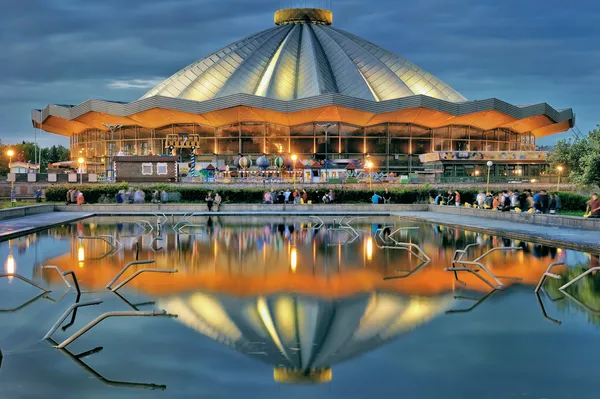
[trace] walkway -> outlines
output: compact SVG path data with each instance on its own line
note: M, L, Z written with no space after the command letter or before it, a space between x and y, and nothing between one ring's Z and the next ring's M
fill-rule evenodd
M34 232L42 230L59 225L83 219L91 216L94 214L81 212L48 212L34 215L4 220L0 220L0 241L3 241Z
M427 222L486 233L491 235L502 236L554 246L562 246L579 250L600 253L600 231L593 231L559 227L553 227L522 223L516 223L509 221L494 220L481 217L420 211L409 211L405 212L394 212L394 215L411 220Z

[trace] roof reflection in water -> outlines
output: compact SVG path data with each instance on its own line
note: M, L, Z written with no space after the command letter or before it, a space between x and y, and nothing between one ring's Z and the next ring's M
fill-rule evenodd
M309 296L282 294L241 298L223 295L214 295L201 291L196 292L163 298L157 302L157 306L179 315L178 320L189 327L218 342L274 366L274 378L281 382L325 382L331 378L331 366L369 351L402 334L420 326L449 308L452 301L451 293L433 297L415 296L404 296L386 292L372 292L332 300Z

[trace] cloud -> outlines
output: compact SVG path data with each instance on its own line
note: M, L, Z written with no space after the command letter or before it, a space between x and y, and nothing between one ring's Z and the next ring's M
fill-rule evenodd
M120 89L150 89L154 87L164 80L164 78L157 78L153 79L143 79L123 80L119 80L108 83L107 85L109 88Z
M134 101L159 82L158 77L167 77L193 62L237 40L271 27L273 23L273 13L280 2L268 0L128 0L125 8L123 0L85 1L65 0L0 1L0 46L3 60L0 64L0 138L18 137L31 130L30 110L54 103L78 104L90 98L98 98L121 101ZM346 0L334 2L334 26L362 37L413 62L444 81L471 100L497 97L515 104L546 102L556 108L572 108L577 114L577 124L582 131L591 130L599 121L600 98L598 94L600 62L600 33L596 22L600 17L600 2L582 0L577 7L569 7L561 0L546 0L542 8L539 2L516 0L424 0L408 3L395 0Z

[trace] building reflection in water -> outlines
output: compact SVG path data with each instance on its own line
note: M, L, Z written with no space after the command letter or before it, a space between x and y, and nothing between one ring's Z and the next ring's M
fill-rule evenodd
M156 305L179 315L178 320L198 332L220 343L273 366L275 380L279 382L328 382L332 377L332 366L369 351L425 323L449 308L453 297L449 293L432 297L418 296L406 296L383 292L360 293L348 297L333 299L283 293L265 296L237 297L197 291L189 293L161 298Z
M149 247L156 235L135 236L140 228L133 223L114 223L118 220L99 219L91 223L80 223L50 230L56 239L69 240L72 249L63 255L45 261L68 271L77 263L87 265L76 272L86 290L100 290L124 264L135 259L135 252L129 249L139 247L139 259L155 259L157 268L178 268L180 273L167 276L150 273L136 278L127 287L156 300L157 306L179 315L178 321L212 339L273 366L275 379L282 382L323 382L332 379L332 366L373 349L429 321L451 307L456 286L452 273L445 272L455 250L475 241L481 245L468 256L476 257L494 246L521 246L521 251L492 253L486 260L491 269L501 275L517 276L523 279L519 284L535 286L549 263L565 259L567 252L534 244L440 226L398 222L396 228L402 225L419 226L418 230L399 231L394 239L419 244L432 259L431 263L406 279L383 281L383 277L412 270L421 263L407 252L379 248L373 231L389 223L389 219L369 220L354 225L360 232L360 238L346 245L338 245L348 239L346 232L327 231L327 225L318 231L297 218L212 218L193 221L207 226L190 229L188 234L176 234L166 225L154 251ZM108 249L99 241L79 242L77 235L113 234L116 230L126 249L107 257L101 257ZM60 275L36 268L33 275L49 284L61 284ZM487 293L490 287L474 277L464 275L469 290Z

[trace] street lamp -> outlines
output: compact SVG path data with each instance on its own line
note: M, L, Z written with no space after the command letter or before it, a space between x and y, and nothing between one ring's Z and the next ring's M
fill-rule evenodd
M369 185L371 192L372 190L372 172L373 164L370 160L370 156L368 155L367 154L367 159L365 163L365 167L369 172Z
M486 194L488 194L490 193L489 188L490 177L491 167L493 166L493 162L492 161L488 161L486 164L488 168L487 181L486 190Z
M559 165L557 168L558 174L557 191L559 191L560 185L560 181L561 175L564 169L564 167Z
M291 157L293 164L293 176L294 190L296 190L296 171L295 169L296 165L297 155L293 154Z
M11 206L15 207L16 203L16 197L14 189L14 177L11 181ZM14 155L14 151L10 148L7 152L7 154L9 158L9 173L13 172L12 171L12 158Z
M83 164L85 163L85 159L83 157L79 157L77 161L79 165L80 183L81 184L82 184L83 174Z

